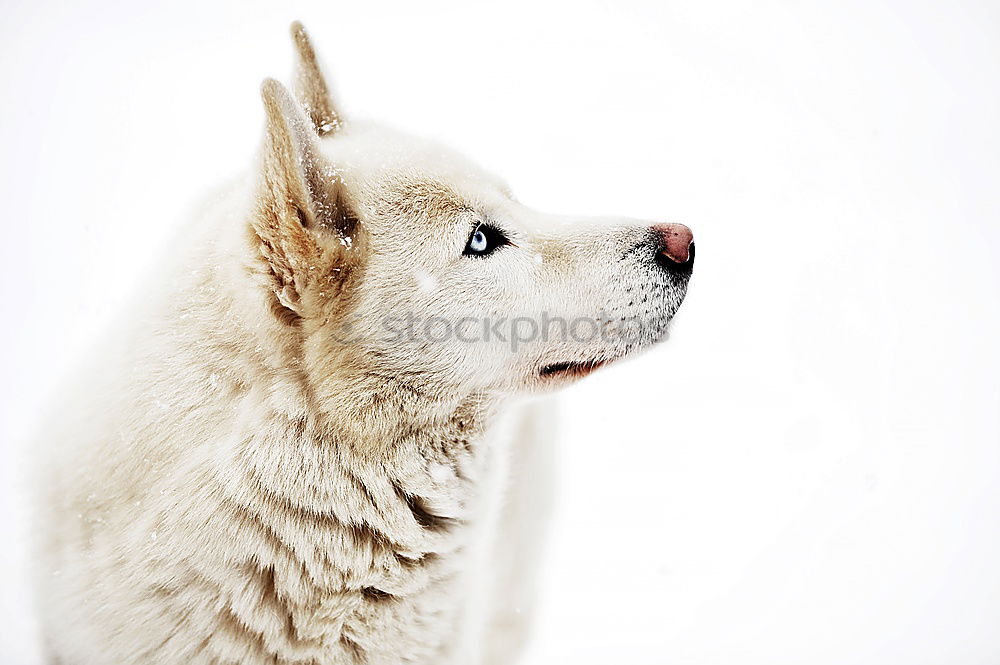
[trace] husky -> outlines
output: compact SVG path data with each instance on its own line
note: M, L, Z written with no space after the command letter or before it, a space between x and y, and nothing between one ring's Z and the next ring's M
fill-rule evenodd
M482 665L514 662L525 631L545 488L546 410L519 401L570 384L661 339L685 295L695 257L691 231L686 226L619 219L572 219L541 214L520 204L502 181L440 146L344 118L332 99L308 36L297 22L291 29L298 58L292 93L272 79L261 86L266 121L262 148L253 171L218 193L182 231L166 262L80 378L81 387L64 399L39 445L36 537L38 603L48 663L67 665L311 664L316 665Z

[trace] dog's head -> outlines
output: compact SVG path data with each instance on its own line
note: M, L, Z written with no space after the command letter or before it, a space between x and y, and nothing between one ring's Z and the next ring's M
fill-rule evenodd
M331 99L305 32L296 24L292 29L298 49L297 101L277 82L267 81L263 88L267 128L250 239L275 312L301 342L307 370L318 384L347 370L419 392L462 394L540 390L566 383L659 340L684 297L695 257L691 233L685 226L614 219L570 219L541 214L519 203L501 181L443 148L375 127L343 122Z

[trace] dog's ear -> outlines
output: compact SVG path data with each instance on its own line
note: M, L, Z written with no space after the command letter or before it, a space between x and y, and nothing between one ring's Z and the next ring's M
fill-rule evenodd
M309 281L345 257L331 255L350 247L349 238L355 224L342 199L342 182L336 170L321 154L316 133L286 89L276 81L267 79L261 88L266 115L266 134L260 162L260 171L254 211L251 222L251 242L255 244L264 263L266 279L276 298L276 311L288 322L296 322L301 315L301 299Z
M297 97L310 119L316 132L321 136L335 132L342 124L341 118L331 98L328 86L319 65L310 39L302 24L296 20L291 26L291 32L296 49L296 67L294 77L294 87Z

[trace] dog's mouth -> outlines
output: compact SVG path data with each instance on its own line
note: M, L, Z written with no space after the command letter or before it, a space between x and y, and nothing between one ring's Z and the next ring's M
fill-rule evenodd
M573 379L580 379L587 376L610 361L604 360L590 360L592 361L574 362L562 362L549 364L542 367L539 372L540 378L544 380Z

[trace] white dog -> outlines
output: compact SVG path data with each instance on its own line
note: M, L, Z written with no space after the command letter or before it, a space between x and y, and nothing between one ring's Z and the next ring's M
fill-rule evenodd
M531 482L540 426L528 415L497 427L499 416L514 397L562 386L660 339L685 294L695 249L686 226L613 220L563 220L529 210L515 200L502 182L437 146L343 120L331 100L306 34L293 25L298 54L296 101L276 81L265 81L266 135L257 169L187 228L170 266L129 313L129 324L61 408L42 444L38 506L39 597L49 661L65 665L460 664L511 662L517 647L521 607L530 600L530 557L536 537Z

